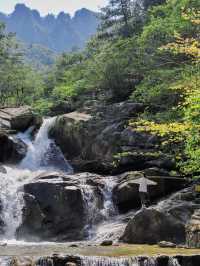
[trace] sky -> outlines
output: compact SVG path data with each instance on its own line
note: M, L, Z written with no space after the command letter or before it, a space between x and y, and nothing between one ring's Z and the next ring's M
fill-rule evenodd
M97 11L100 7L105 6L108 1L109 0L0 0L0 11L9 14L14 10L14 6L18 3L23 3L27 5L29 7L33 9L37 9L42 15L45 15L49 13L57 14L61 11L63 11L72 15L73 15L75 11L79 9L84 7L92 10Z

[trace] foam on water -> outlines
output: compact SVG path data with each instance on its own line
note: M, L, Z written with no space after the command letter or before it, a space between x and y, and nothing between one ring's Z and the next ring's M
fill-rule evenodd
M50 139L48 135L51 128L55 122L55 118L51 118L49 119L45 119L41 127L36 136L35 140L32 141L32 133L34 129L33 127L29 128L25 133L20 133L14 137L18 138L23 141L27 145L28 149L26 156L19 165L15 166L6 166L6 173L0 173L0 203L1 211L0 222L3 226L3 231L1 234L0 239L4 241L15 241L15 234L17 229L20 225L22 221L22 210L24 205L23 196L23 188L24 184L31 182L34 178L40 174L45 170L61 170L72 173L72 169L67 162L61 152L56 146L53 140ZM55 155L57 160L54 165L53 162Z

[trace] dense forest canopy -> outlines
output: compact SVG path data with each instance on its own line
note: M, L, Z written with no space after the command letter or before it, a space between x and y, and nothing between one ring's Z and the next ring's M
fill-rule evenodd
M193 174L198 176L200 171L200 67L200 0L146 0L140 1L122 0L110 0L108 5L102 9L102 22L97 33L88 43L84 50L68 54L64 53L58 59L50 71L41 74L31 70L30 66L26 65L15 41L13 35L5 33L4 25L0 26L0 47L1 59L0 71L1 75L0 86L0 102L2 106L9 105L31 104L36 111L45 114L50 114L61 106L77 108L83 105L86 100L94 99L102 103L113 103L128 100L145 103L146 109L138 121L130 121L130 126L137 126L138 130L150 131L167 138L163 143L163 150L171 145L181 171L186 174Z

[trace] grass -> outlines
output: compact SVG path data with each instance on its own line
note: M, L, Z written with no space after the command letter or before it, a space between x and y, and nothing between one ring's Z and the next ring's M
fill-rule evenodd
M91 247L87 249L88 248L82 250L81 254L91 256L89 255L98 256L107 256L111 257L130 256L134 256L145 255L149 256L166 255L172 256L179 255L189 255L187 256L196 255L200 255L200 249L196 249L176 248L161 248L156 245L127 245L123 244L118 246L102 247Z
M83 243L77 244L77 247L70 247L70 243L45 244L31 245L33 244L27 245L14 245L0 246L0 256L16 256L18 257L29 256L33 257L50 256L53 254L73 255L94 256L120 257L143 256L151 256L166 255L170 256L181 255L189 255L187 256L196 255L200 255L200 249L173 248L161 248L156 245L131 245L125 244L115 245L107 247L103 247L98 245L90 245L86 241L83 245Z

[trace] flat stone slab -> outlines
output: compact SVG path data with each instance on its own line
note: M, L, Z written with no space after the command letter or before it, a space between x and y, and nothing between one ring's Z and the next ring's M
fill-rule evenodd
M76 121L89 121L92 117L91 115L83 113L81 113L74 111L76 112L69 113L64 115L64 117L66 117L72 119Z

